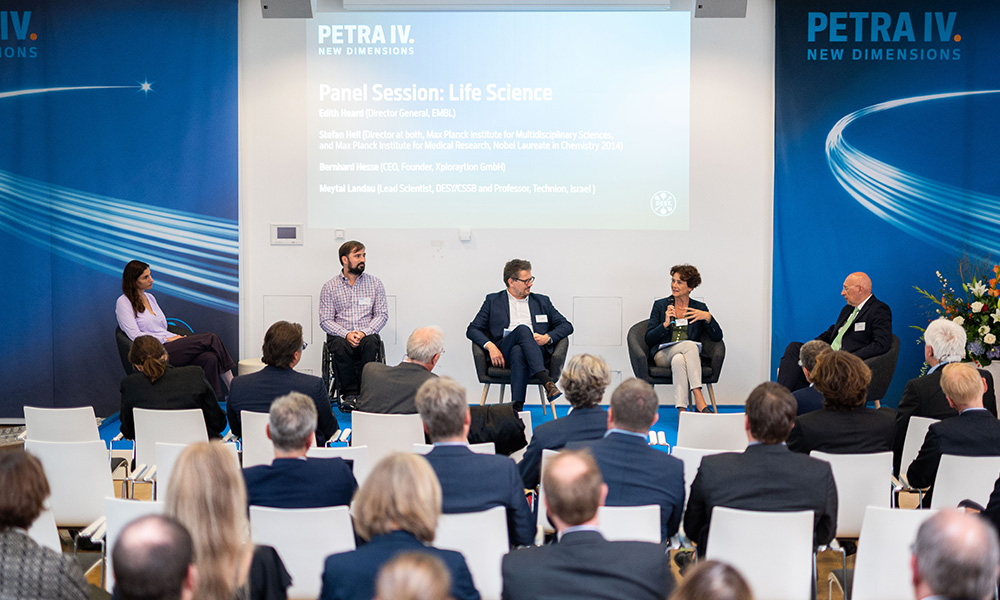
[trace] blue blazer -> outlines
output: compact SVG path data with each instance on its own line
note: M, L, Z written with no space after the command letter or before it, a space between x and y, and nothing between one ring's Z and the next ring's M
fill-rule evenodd
M649 447L646 438L619 432L609 432L603 439L586 442L576 442L566 445L570 449L589 448L597 462L603 478L609 489L606 501L606 506L638 506L651 504L660 505L661 527L661 539L666 541L678 531L684 504L684 474L682 461L662 451Z
M248 495L248 504L276 508L312 508L349 505L358 486L350 468L341 458L275 458L271 465L261 465L243 469Z
M813 386L809 386L794 391L793 394L796 400L797 406L797 417L817 410L822 409L824 399L821 393Z
M375 580L380 567L401 552L422 551L442 559L452 576L451 596L456 600L479 600L480 596L474 585L464 557L458 552L426 546L411 533L404 531L393 531L373 538L367 543L352 551L332 555L326 558L322 581L320 600L373 600Z
M487 295L477 315L469 325L466 332L467 338L480 346L485 346L487 342L492 342L499 347L500 342L503 338L503 332L510 324L510 310L507 289ZM573 326L563 315L556 310L547 296L530 292L528 300L534 333L548 334L552 345L573 333Z
M535 523L525 497L523 484L516 463L507 456L477 454L465 446L437 445L425 456L437 475L442 489L444 513L478 512L497 506L505 506L507 513L509 540L515 546L532 544L535 531Z
M532 438L519 465L519 469L525 488L534 488L539 484L542 452L544 449L559 450L569 443L575 441L595 440L601 438L607 430L607 412L599 406L574 409L567 415L542 424L534 430Z
M235 436L242 436L240 411L246 410L251 412L268 413L272 402L278 397L293 391L304 393L312 398L318 413L316 436L317 445L322 446L338 428L336 419L333 415L329 396L321 378L296 371L290 368L278 368L269 365L257 372L237 377L233 379L227 403L227 412L231 430Z
M666 297L655 301L652 308L645 338L646 343L649 348L649 358L653 357L659 350L658 346L671 340L673 326L664 327L667 308L670 304L669 299L673 297ZM713 341L722 341L723 333L716 317L712 315L711 323L700 321L689 323L687 332L689 341L700 341L705 334ZM708 311L708 306L704 303L690 298L689 307L699 310Z

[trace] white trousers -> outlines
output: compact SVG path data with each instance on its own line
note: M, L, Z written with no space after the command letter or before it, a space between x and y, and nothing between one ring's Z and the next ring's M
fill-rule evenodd
M686 340L670 346L656 353L653 358L655 365L662 367L669 366L671 370L675 396L675 407L688 407L688 398L690 390L702 388L702 381L701 364L698 345L694 341Z

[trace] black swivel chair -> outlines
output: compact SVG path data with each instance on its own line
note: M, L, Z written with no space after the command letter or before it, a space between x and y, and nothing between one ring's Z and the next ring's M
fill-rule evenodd
M648 319L639 322L632 326L627 335L627 342L630 360L635 377L646 381L652 385L662 384L673 385L671 368L656 366L649 358L649 348L645 340L645 336L648 324ZM718 383L725 357L725 341L713 341L706 338L701 340L702 348L700 356L702 367L702 382L707 387L713 409L718 412L714 390L711 384ZM689 393L688 405L691 406L691 398Z
M122 330L120 326L116 326L116 341L122 364L126 376L138 372L129 360L129 355L132 343L127 334ZM194 332L184 321L168 319L167 329L172 333L179 335L187 335Z
M900 346L900 339L893 333L889 351L883 354L865 359L865 364L870 368L872 376L867 392L867 401L874 402L876 407L880 407L880 400L885 397L892 380L897 362Z
M495 367L489 362L487 353L484 348L473 342L472 347L474 361L479 382L484 384L480 405L484 405L491 384L501 384L500 395L500 403L502 403L506 386L510 384L510 369L505 367ZM549 375L553 382L557 382L566 359L569 343L568 338L564 338L556 343L552 353L549 368ZM543 410L543 414L547 414L546 404L553 405L547 399L542 382L532 381L538 385Z

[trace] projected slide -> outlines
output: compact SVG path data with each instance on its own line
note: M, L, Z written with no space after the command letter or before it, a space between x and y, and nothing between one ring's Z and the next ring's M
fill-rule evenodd
M307 73L309 218L310 227L429 227L628 229L685 230L689 222L689 140L690 12L464 13L324 13L308 23Z

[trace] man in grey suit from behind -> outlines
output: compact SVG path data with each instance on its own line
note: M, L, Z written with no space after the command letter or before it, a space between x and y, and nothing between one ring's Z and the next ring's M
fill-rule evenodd
M361 392L356 409L363 412L389 414L414 414L418 412L415 403L416 392L424 382L436 376L432 371L443 353L443 332L439 327L431 326L417 329L408 337L406 349L406 357L399 365L389 366L376 362L370 362L365 365L362 374Z
M955 509L949 509L935 514L922 523L918 531L911 561L915 596L917 600L929 599L994 598L1000 558L1000 545L995 531L983 520Z

